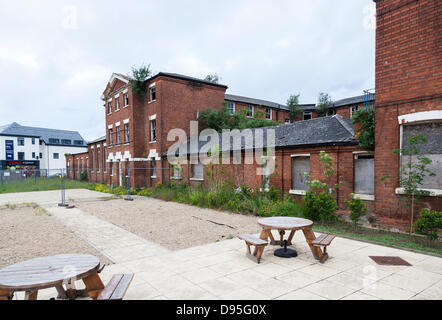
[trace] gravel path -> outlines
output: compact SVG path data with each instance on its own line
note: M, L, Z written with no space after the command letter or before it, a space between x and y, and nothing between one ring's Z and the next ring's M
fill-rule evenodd
M76 203L77 208L129 231L151 241L159 244L171 250L176 250L214 242L234 237L242 233L258 233L260 229L257 223L258 217L200 208L178 203L143 197L135 197L135 201L126 201L122 199L88 202L80 202Z
M79 238L52 217L44 210L38 207L34 208L30 207L18 207L14 209L3 208L0 208L0 268L22 261L37 257L68 253L76 253L91 254L97 256L103 263L110 264L111 262L90 246L86 242Z

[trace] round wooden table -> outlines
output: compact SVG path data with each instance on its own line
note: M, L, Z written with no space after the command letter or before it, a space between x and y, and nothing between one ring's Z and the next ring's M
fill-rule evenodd
M267 241L270 239L270 245L278 245L282 246L284 242L283 238L286 231L290 230L290 234L287 240L287 245L290 245L294 235L297 230L302 230L308 244L315 258L319 260L322 256L322 252L319 248L312 245L312 241L316 239L316 237L312 229L313 221L306 219L302 218L290 217L275 217L263 218L258 220L258 224L262 227L260 238ZM277 230L280 235L280 240L275 240L271 232L273 230Z
M74 298L77 296L86 294L95 299L104 287L102 282L98 275L100 267L100 262L98 258L92 255L76 254L64 254L53 256L36 258L15 264L4 268L0 270L0 300L5 299L12 299L13 293L17 291L25 291L25 300L33 300L37 299L38 290L53 287L57 288L58 298ZM74 280L81 280L85 283L86 289L81 294L74 287ZM62 285L66 285L69 289L65 290Z

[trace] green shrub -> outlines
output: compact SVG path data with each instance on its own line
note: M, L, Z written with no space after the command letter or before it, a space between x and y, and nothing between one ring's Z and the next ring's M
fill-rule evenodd
M88 180L87 173L86 171L82 171L80 174L80 181L86 181Z
M438 229L442 229L442 211L438 211L432 210L425 208L420 211L420 218L416 219L415 228L416 232L420 234L426 235L431 242L439 238L438 233Z
M330 221L334 221L338 220L337 216L333 214L338 208L337 204L335 200L331 194L324 191L317 193L312 190L307 190L305 196L303 196L304 214L306 218L315 221L323 221L321 222Z
M355 197L354 193L350 193L350 200L345 200L345 201L348 206L350 210L350 219L354 222L354 226L356 227L359 220L362 216L366 215L367 211L367 209L363 201L359 198Z

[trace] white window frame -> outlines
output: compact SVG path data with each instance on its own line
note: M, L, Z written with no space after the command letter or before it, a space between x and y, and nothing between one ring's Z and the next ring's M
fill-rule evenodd
M130 134L129 123L124 123L124 139L125 137L124 142L125 144L129 144L130 142ZM127 131L126 129L127 127Z
M351 106L350 109L350 118L352 118L353 114L354 113L358 111L359 111L359 105L353 105L355 106Z
M123 94L123 100L124 104L123 108L128 107L129 105L129 96L128 92L124 93Z
M272 108L267 107L266 110L266 119L271 120L272 120L272 116L273 112ZM267 117L268 113L269 110L270 112L270 117Z
M289 194L298 195L305 195L307 190L302 190L290 189L289 192ZM292 158L299 157L309 157L311 161L311 154L307 153L309 154L292 154L291 156L291 160L292 162ZM291 183L290 187L292 188L293 184L292 177L291 175ZM291 170L290 174L292 174L292 168L290 168ZM310 167L310 171L311 173L311 169Z
M116 104L115 109L115 111L119 111L120 109L120 101L119 96L116 96L115 99Z
M151 167L152 169L151 178L157 178L157 173L156 160L154 159L150 160L152 161Z
M246 114L248 118L253 118L255 113L255 111L254 113L255 109L253 105L247 105L246 108ZM249 115L249 107L251 107L251 115Z
M119 124L117 127L116 125L116 145L120 145L121 143L121 136L120 138L121 132Z
M149 103L157 101L156 100L156 85L154 84L150 86L149 87ZM152 94L153 90L155 94L155 99L152 99Z
M236 111L236 106L235 102L228 102L228 111L230 115L234 115Z
M375 196L373 192L373 194L369 194L355 193L354 191L354 194L356 198L360 198L362 200L369 201L373 201L375 200ZM366 151L354 151L353 154L353 161L357 160L359 156L373 156L374 158L374 152ZM356 176L356 172L354 172L353 180L355 180ZM355 186L355 181L353 181L353 190ZM355 164L353 164L353 167L355 167Z
M156 142L156 137L157 139L156 132L156 118L149 120L150 134L150 143L152 143Z
M108 115L112 114L112 101L111 98L108 102L107 108L108 112Z
M303 114L303 120L308 120L313 119L313 113L310 111L304 111ZM305 115L310 115L310 119L305 119Z

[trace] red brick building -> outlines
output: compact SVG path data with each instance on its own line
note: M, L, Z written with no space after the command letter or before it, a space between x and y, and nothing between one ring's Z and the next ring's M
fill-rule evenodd
M442 165L440 158L442 151L442 28L442 1L436 0L376 0L377 27L376 32L376 116L375 179L376 214L389 225L396 224L400 227L405 227L409 222L409 210L401 209L398 204L397 194L401 193L398 181L400 156L393 154L393 149L405 145L407 136L414 132L424 133L427 137L433 163L431 168L438 176L426 180L425 187L432 191L433 196L423 198L421 206L430 207L437 210L442 210L442 175L441 171ZM386 175L392 176L384 183L380 183L380 178Z

